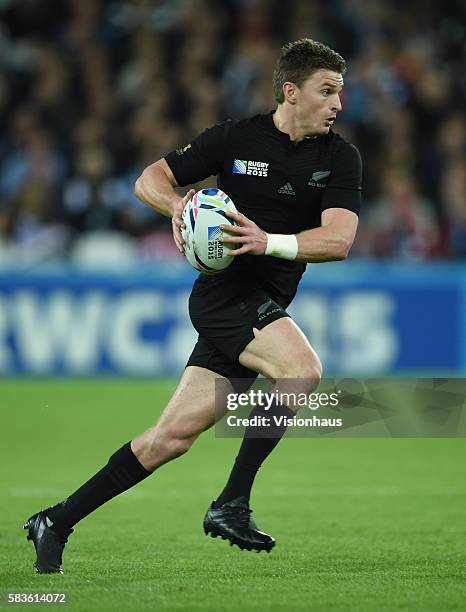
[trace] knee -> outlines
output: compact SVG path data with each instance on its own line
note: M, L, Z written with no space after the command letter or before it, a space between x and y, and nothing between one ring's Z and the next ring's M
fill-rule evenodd
M308 392L311 392L318 387L322 378L322 372L323 370L321 362L317 355L314 354L305 359L298 362L293 362L285 364L278 364L271 368L271 376L274 380L285 379L298 379L302 380L302 384Z
M179 432L174 429L168 429L168 430L157 432L151 442L151 446L155 453L156 454L161 454L168 459L173 459L179 457L187 452L191 447L194 441L194 438L188 437L183 437L180 432Z
M314 386L312 390L316 388L320 383L322 379L323 367L321 362L317 355L312 361L312 363L308 364L308 373L306 377L313 381L314 381Z
M195 437L183 437L180 433L173 429L159 430L155 427L150 432L146 432L145 439L139 450L138 457L146 468L152 471L164 464L185 454L191 447L195 440Z

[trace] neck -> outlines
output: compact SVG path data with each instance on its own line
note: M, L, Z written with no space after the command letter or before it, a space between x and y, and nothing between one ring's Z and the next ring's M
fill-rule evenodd
M288 108L284 105L279 105L273 115L272 115L274 123L277 129L284 133L288 134L290 138L295 144L307 137L315 138L317 136L314 136L305 132L295 115L289 112Z
M295 117L289 113L283 105L278 105L272 117L276 128L288 135L293 142L297 143L304 139L307 135L301 130Z

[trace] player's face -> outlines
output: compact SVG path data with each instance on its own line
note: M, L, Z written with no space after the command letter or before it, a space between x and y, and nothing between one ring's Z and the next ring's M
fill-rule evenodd
M343 87L343 78L340 73L324 69L320 69L311 75L296 92L296 103L295 110L297 119L308 136L320 136L328 133L336 118L338 112L342 110L340 99L340 93Z

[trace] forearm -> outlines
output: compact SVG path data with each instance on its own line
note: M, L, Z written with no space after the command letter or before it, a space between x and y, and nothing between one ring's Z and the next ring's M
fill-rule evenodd
M298 246L298 254L295 261L314 263L343 260L347 257L351 244L348 239L338 233L334 230L327 227L320 227L304 231L296 235Z
M141 175L137 180L135 186L135 194L138 198L161 214L171 217L175 207L180 200L180 196L176 192L172 184L163 169L154 164L145 169Z
M267 243L265 254L276 257L303 262L315 262L313 263L342 260L346 258L350 247L349 241L328 227L320 227L292 235L267 234Z

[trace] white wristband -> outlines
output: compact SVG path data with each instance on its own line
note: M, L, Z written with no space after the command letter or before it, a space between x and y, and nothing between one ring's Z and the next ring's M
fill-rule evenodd
M273 256L284 259L292 260L296 259L298 252L298 242L295 234L267 234L267 245L265 255Z

